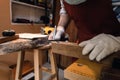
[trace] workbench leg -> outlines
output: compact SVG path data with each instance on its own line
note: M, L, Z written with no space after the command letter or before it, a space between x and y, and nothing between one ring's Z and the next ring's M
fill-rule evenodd
M21 50L19 54L18 52L17 65L15 77L15 80L21 80L22 76L22 71L24 59L25 55L25 51L23 50L22 52Z
M53 76L50 78L53 80L59 80L58 75L58 70L56 60L55 54L53 53L52 52L51 48L48 53L49 53L50 62L51 66L52 74Z
M35 76L35 80L42 80L42 50L36 49L34 49L34 54L33 52L34 56L34 70Z

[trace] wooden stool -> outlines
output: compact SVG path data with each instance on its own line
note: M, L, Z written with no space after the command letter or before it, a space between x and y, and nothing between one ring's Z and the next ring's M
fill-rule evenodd
M42 80L42 70L46 71L51 73L52 75L50 79L51 80L58 80L58 74L56 66L56 63L54 62L56 62L54 58L55 58L53 53L52 55L51 52L51 46L50 45L46 45L35 49L33 49L34 59L34 66L35 80ZM15 80L21 80L22 76L22 70L25 54L25 50L21 50L18 54L17 66ZM42 67L42 59L43 59L42 55L44 52L42 51L46 50L50 51L48 52L50 59L51 66L51 70L50 70L46 68Z

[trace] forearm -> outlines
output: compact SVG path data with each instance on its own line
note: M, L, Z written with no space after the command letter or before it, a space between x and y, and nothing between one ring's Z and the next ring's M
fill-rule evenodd
M62 35L64 34L66 25L67 25L69 21L69 17L66 13L62 14L64 13L60 14L60 18L58 24L57 29L56 29L50 34L48 39L51 40L60 40Z
M59 26L66 28L69 22L70 22L70 18L69 18L68 14L60 14L60 18L58 23L58 27Z

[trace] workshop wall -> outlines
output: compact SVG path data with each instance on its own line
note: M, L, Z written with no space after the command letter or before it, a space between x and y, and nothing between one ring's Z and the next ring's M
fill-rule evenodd
M15 33L25 32L29 32L36 33L40 32L40 25L20 25L22 24L18 25L20 24L16 25L17 24L13 25L11 24L10 17L10 0L2 0L0 3L0 36L2 31L10 28L11 29L15 30L17 32Z

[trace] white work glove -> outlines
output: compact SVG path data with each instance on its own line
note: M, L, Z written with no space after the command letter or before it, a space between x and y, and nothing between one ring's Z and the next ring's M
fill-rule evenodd
M96 59L97 62L98 60L98 62L107 56L113 53L118 51L119 49L120 51L120 37L115 37L111 35L105 34L100 34L91 39L86 41L81 42L79 45L79 46L84 47L82 53L84 55L90 54L89 55L89 59L92 60Z
M62 35L62 33L63 35L65 31L63 27L62 26L58 26L56 32L55 31L51 32L48 38L48 40L60 40Z

